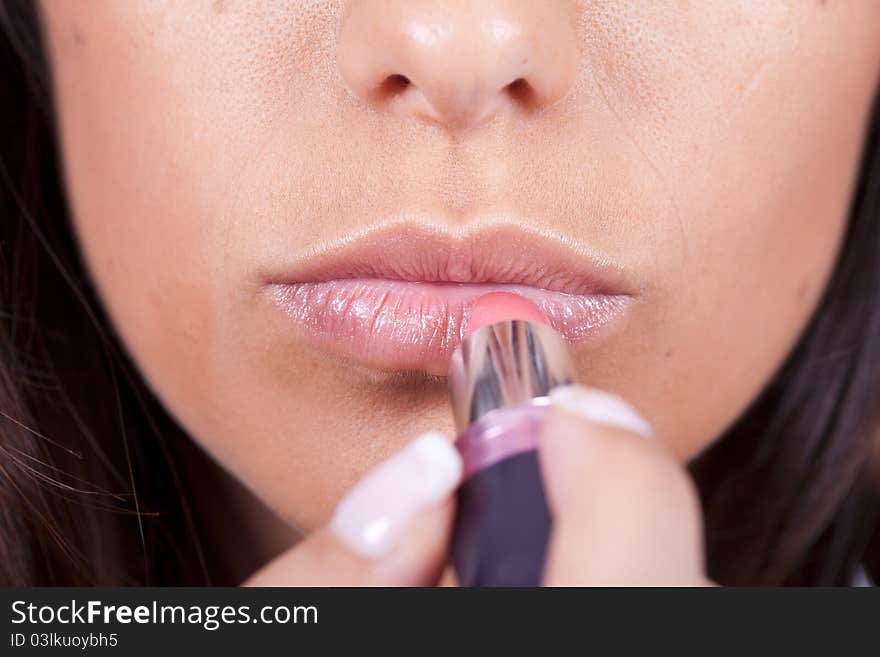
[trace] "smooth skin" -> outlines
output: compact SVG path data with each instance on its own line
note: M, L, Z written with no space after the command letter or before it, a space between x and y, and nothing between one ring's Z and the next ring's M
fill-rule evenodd
M794 0L708 0L701 2L621 0L303 0L298 2L94 0L85 11L78 0L40 2L53 73L66 184L78 238L96 286L123 341L157 396L197 443L273 514L308 537L260 577L279 582L326 580L430 583L445 541L449 501L420 518L407 577L328 555L326 526L339 500L366 473L427 429L453 436L444 380L366 367L298 337L264 293L265 273L328 243L375 226L407 220L458 235L495 223L541 230L616 261L638 285L626 326L598 345L575 354L583 381L626 398L655 428L651 446L571 418L554 418L547 449L566 451L566 458L545 457L559 522L547 578L550 583L670 579L689 584L702 577L700 517L683 465L722 434L764 387L806 327L836 260L880 63L880 3ZM258 547L273 531L247 513L240 522ZM620 573L606 558L625 548L630 567ZM636 536L613 527L640 527Z

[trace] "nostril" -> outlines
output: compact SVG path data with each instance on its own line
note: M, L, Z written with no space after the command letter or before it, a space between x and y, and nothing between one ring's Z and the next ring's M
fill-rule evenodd
M379 99L384 100L390 99L402 93L411 83L408 77L401 74L393 74L388 76L381 82L376 91L376 95Z
M517 103L526 108L534 108L537 104L537 99L535 90L529 82L524 78L520 77L507 85L505 89L509 96Z
M562 2L416 2L412 0L386 0L382 2L346 2L335 45L340 86L360 108L365 105L398 118L411 119L460 131L508 114L515 119L536 118L544 107L549 107L569 94L580 70L581 53L577 26Z

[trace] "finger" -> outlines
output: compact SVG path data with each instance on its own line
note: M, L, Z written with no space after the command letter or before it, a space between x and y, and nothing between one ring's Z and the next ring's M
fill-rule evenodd
M651 427L628 403L614 395L582 386L564 386L551 392L551 406L544 421L539 452L543 475L554 522L544 579L547 585L700 585L705 583L701 515L697 493L688 474L669 449L653 437Z
M460 481L462 469L460 456L449 440L440 433L430 432L418 437L398 453L369 472L347 495L338 506L328 526L314 532L251 577L245 584L249 586L370 585L408 586L433 584L444 566L454 504L451 494Z

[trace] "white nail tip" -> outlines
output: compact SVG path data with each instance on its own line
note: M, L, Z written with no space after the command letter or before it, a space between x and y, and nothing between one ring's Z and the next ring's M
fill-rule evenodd
M627 402L619 396L600 390L579 385L568 385L555 388L549 394L551 404L596 423L631 431L649 439L653 435L653 430L650 424Z
M375 558L389 551L403 528L415 514L447 496L459 483L463 470L460 456L449 440L440 432L429 432L419 436L400 451L366 474L338 505L329 527L354 551L366 557Z
M462 471L461 457L448 438L439 432L428 432L416 438L406 449L411 451L412 455L422 463L428 472L436 477L441 484L440 488L445 492L449 488L457 483Z

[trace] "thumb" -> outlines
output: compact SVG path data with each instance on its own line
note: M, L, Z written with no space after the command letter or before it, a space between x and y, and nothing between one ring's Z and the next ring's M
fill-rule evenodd
M671 450L653 437L651 427L626 401L614 395L575 384L551 391L551 405L543 424L539 456L554 523L543 580L550 585L693 585L705 583L703 571L702 517L694 484Z
M245 586L282 586L367 585L412 586L434 584L444 566L454 504L451 494L460 481L462 469L460 456L447 438L438 432L429 432L418 437L397 453L366 474L339 504L328 526L315 531L245 581Z

